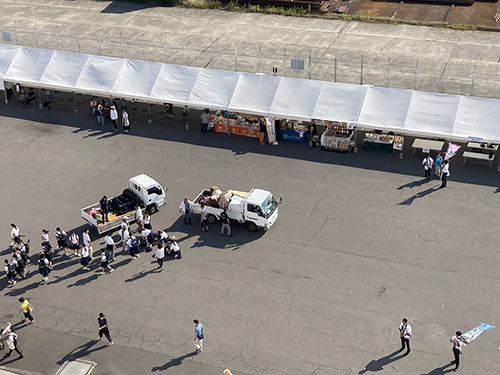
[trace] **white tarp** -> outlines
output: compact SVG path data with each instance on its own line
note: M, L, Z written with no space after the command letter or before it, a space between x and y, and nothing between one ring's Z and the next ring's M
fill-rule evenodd
M272 116L300 120L318 119L354 123L365 129L391 130L399 133L466 141L469 136L500 143L500 127L496 124L500 115L500 100L472 97L328 82L216 70L57 51L0 44L0 80L18 83L26 86L123 98L201 108L220 109L264 116Z

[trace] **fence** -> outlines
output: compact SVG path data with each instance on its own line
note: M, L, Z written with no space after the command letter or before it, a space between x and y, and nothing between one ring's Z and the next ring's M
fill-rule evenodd
M153 61L215 69L231 70L254 73L274 74L291 77L387 87L476 96L499 98L500 93L495 82L500 82L500 64L479 61L475 63L459 60L436 64L436 60L426 59L424 55L416 61L410 57L360 54L345 48L324 52L320 55L315 51L302 48L287 48L280 51L268 46L255 44L235 45L210 40L203 36L184 40L169 40L167 36L147 35L127 35L123 31L93 30L72 30L65 28L41 29L36 25L32 29L20 27L15 23L11 26L2 28L3 43L74 52Z

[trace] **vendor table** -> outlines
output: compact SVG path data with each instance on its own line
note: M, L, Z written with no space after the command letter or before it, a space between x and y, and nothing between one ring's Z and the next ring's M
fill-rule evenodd
M422 139L415 139L412 146L413 150L413 155L414 155L417 149L427 149L437 151L441 151L443 147L444 143L443 141L426 140Z
M472 142L468 142L467 145L467 147L473 149L477 149L489 151L498 151L499 146L497 145L491 145L491 147L484 143ZM483 145L484 145L484 147L480 146Z
M473 159L483 162L481 163L489 164L489 166L490 170L494 159L494 156L490 158L489 154L475 152L465 151L463 154L463 160L464 158L463 164L465 165L467 159Z
M258 138L259 136L259 129L258 125L256 126L234 125L229 125L229 129L231 134L237 135L241 135L249 137ZM227 124L215 123L214 126L216 132L227 133L227 129L228 125Z
M391 153L393 152L393 142L392 140L387 142L380 141L376 141L365 139L364 142L363 146L365 150L370 151L381 151Z

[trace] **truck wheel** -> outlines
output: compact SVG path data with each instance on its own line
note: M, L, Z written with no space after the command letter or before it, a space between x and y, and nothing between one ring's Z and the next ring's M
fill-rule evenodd
M214 215L210 214L207 217L207 219L208 223L212 224L216 223L217 219Z
M252 222L248 222L246 226L249 231L251 232L255 232L259 229L258 228L256 224Z
M154 205L149 206L147 209L148 214L151 215L157 212L158 210L157 206L155 205L157 204L152 204Z

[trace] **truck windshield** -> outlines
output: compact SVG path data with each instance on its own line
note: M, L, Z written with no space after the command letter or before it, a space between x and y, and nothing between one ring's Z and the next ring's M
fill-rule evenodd
M263 203L263 210L266 217L267 218L268 218L273 214L277 207L277 202L273 195L271 194L269 194L265 201Z

